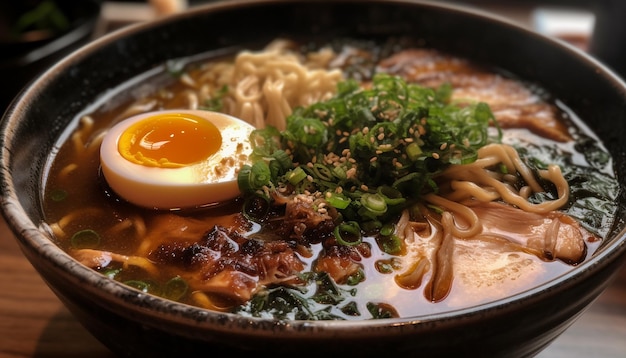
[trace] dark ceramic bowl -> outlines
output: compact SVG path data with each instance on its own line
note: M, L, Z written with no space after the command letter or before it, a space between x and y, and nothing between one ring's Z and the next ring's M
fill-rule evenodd
M419 37L426 46L452 52L479 62L500 67L528 81L539 83L577 113L604 143L616 161L615 169L623 188L626 184L626 85L600 63L574 48L538 35L498 18L455 6L409 1L367 1L254 1L215 3L169 18L124 29L81 48L47 71L15 100L3 119L0 139L2 144L1 167L2 210L25 255L57 295L90 332L115 352L127 356L184 356L188 353L214 355L231 353L273 355L350 354L354 356L393 354L412 356L465 355L498 357L535 355L561 334L606 287L622 263L626 247L624 193L620 197L618 220L610 235L592 258L561 277L531 290L491 303L452 312L415 317L351 322L304 321L282 322L248 318L191 307L146 294L108 279L75 261L55 245L42 227L44 219L41 208L42 168L55 143L70 121L107 91L169 59L193 55L213 49L271 40L282 35L353 36L376 38L400 34Z

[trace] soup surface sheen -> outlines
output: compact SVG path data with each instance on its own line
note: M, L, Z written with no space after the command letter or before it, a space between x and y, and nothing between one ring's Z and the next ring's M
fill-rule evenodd
M46 173L44 211L55 242L80 262L112 278L143 291L207 309L283 319L361 319L416 316L469 307L526 291L566 272L592 255L612 225L618 188L609 155L592 133L586 132L574 114L538 88L459 58L402 41L381 45L349 40L324 45L278 40L262 49L173 61L118 88L86 110L59 142ZM231 158L227 165L238 169L241 195L232 201L166 210L134 206L115 193L101 174L100 144L110 128L130 116L164 110L200 110L221 112L246 121L258 129L250 138L221 136L219 140L253 147L252 163ZM154 193L177 189L174 183Z

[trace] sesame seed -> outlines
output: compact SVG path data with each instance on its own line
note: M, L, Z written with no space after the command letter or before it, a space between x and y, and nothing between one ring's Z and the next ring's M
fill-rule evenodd
M373 162L377 161L378 157L374 157L370 158L369 162Z
M364 191L368 191L368 189L369 189L367 185L363 184L360 186L360 189Z
M441 156L437 153L432 153L432 157L436 159L439 159L440 157Z
M440 147L440 150L445 150L447 146L447 143L442 143Z

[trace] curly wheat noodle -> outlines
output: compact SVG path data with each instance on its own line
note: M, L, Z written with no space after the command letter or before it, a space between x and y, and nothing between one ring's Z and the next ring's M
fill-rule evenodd
M463 165L454 165L445 170L440 176L450 181L451 188L457 187L464 190L446 197L450 199L457 199L461 192L466 192L466 197L470 196L480 198L495 192L499 193L501 198L507 202L528 211L543 213L560 208L567 202L569 194L569 186L557 165L549 165L547 170L538 171L541 177L553 183L557 189L558 199L537 204L528 203L527 198L533 193L545 191L534 177L530 168L523 163L516 150L511 146L503 144L491 144L480 149L478 153L479 159L474 163ZM500 163L504 164L511 173L518 172L529 186L521 188L520 193L516 193L512 187L500 180L500 175L486 169L488 167ZM475 183L477 185L454 183L454 181Z
M219 96L219 92L226 86L229 92L221 98L222 105L221 111L241 119L260 129L270 124L280 130L284 130L286 126L286 119L296 107L309 105L330 98L336 91L337 83L344 78L340 70L326 70L334 57L334 52L330 49L322 49L307 56L306 58L289 50L290 42L282 40L277 40L268 45L263 51L257 52L245 51L238 54L233 62L221 61L211 63L198 70L196 82L181 77L180 81L194 91L194 96L189 95L185 102L190 109L200 108L202 104ZM149 105L134 108L140 112L154 108Z
M516 150L511 145L497 144L490 144L483 147L478 150L478 159L474 162L470 164L460 165L453 165L444 172L441 176L458 176L460 172L464 172L469 168L487 168L499 164L503 164L509 173L518 172L534 192L540 192L544 190L535 179L530 168L524 164Z
M61 179L59 180L64 180L78 168L78 165L75 163L71 163L67 165L60 170L58 176Z
M72 134L71 139L75 153L78 155L82 155L84 150L86 141L85 138L88 138L93 130L94 126L94 121L92 117L88 116L83 116L79 119L78 130Z
M329 49L321 50L307 57L306 59L288 50L289 43L285 41L276 41L266 47L265 51L259 52L244 51L235 57L234 64L219 62L210 66L197 78L210 84L213 97L225 84L229 89L228 95L222 99L223 105L222 110L227 113L250 123L260 129L267 125L271 125L282 131L286 126L286 119L296 107L308 105L330 97L335 93L337 83L344 78L340 70L325 70L335 54Z
M438 248L433 258L434 264L433 276L425 288L425 293L428 299L432 302L438 302L446 298L451 289L454 275L453 270L453 262L452 257L454 249L453 236L456 232L456 227L453 216L449 211L442 214L441 223L443 229L438 236L439 242ZM450 227L453 230L445 230Z
M57 222L50 224L50 227L55 236L61 239L64 239L68 237L67 233L64 231L67 226L78 217L88 216L92 216L96 217L103 214L103 210L101 208L91 207L73 211L66 215L60 218Z
M444 225L444 231L450 232L459 238L466 238L475 236L481 232L482 228L479 219L475 213L475 212L465 205L449 200L441 196L434 194L427 194L424 198L427 202L441 207L453 213L453 215L450 219L451 226ZM457 219L462 218L469 225L465 228L461 228L457 223Z
M480 233L482 226L477 216L471 209L459 202L470 199L486 202L500 199L525 211L539 213L546 213L557 210L567 203L569 192L569 186L560 169L557 165L549 165L547 170L538 171L541 177L553 183L557 189L558 198L537 204L530 203L526 200L531 193L544 191L534 178L530 169L522 161L513 147L499 144L492 144L479 150L479 160L471 164L452 166L441 174L441 177L449 181L450 193L438 195L432 194L426 195L424 199L451 212L455 220L462 217L469 226L462 229L455 222L452 226L444 225L444 229L450 230L456 237L463 238L471 237ZM498 163L502 163L522 176L528 185L518 193L509 185L501 181L498 175L486 169L487 166L491 166Z

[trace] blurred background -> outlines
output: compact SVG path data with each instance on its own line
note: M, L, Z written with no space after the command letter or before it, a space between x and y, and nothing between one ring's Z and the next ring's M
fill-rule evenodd
M11 101L27 83L64 56L90 41L111 31L135 22L148 21L216 0L23 0L17 1L2 0L0 4L0 76L3 84L0 88L0 112L4 111ZM626 0L441 0L446 2L462 4L496 13L533 30L568 42L594 55L619 74L626 74L626 30L622 18L626 13Z

